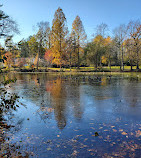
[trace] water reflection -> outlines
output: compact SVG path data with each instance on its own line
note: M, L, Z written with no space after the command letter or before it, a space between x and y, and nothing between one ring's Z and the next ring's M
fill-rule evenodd
M16 92L22 97L21 101L28 107L20 109L15 114L21 121L21 126L17 124L19 132L19 137L23 137L28 143L30 138L36 137L37 139L31 139L34 144L37 148L41 148L41 151L36 151L39 156L42 153L41 157L45 157L46 153L53 157L53 152L60 154L60 152L69 153L71 157L75 156L72 154L78 154L81 158L83 155L83 148L89 157L95 156L89 154L92 152L100 151L100 153L108 151L107 156L110 152L112 153L114 147L120 150L118 144L124 144L122 140L129 142L135 136L140 136L140 132L138 130L140 129L141 95L141 80L139 79L122 76L106 75L95 75L91 74L87 75L76 75L52 74L14 74L10 77L16 77L17 81L10 89L11 92ZM99 133L99 137L95 139L94 135L95 131ZM106 147L106 142L112 143ZM138 139L135 139L136 143L138 143ZM94 155L98 158L98 153ZM81 150L80 153L75 150ZM121 136L125 134L125 138ZM60 143L65 142L63 145ZM128 130L129 134L127 135ZM81 149L78 149L81 146Z
M41 109L37 112L42 111L42 119L48 118L53 113L58 126L58 128L62 129L66 126L67 122L67 118L70 109L71 112L77 120L81 120L83 116L85 110L90 103L94 107L100 110L104 109L110 111L121 111L125 108L126 110L130 110L129 106L138 106L140 94L140 88L133 83L140 85L139 80L134 80L134 82L130 83L133 78L128 80L128 78L116 77L110 75L106 76L97 76L93 75L89 76L77 75L70 75L66 76L62 75L58 75L38 74L16 74L18 81L16 85L17 87L21 87L19 93L28 99L33 101ZM45 111L45 108L51 110ZM15 91L17 88L12 90Z
M58 77L56 80L52 80L51 84L50 82L46 82L46 87L50 87L49 88L49 89L47 88L48 92L49 92L52 99L52 106L54 109L55 118L57 122L57 125L59 129L63 129L66 125L66 118L65 113L66 107L65 103L66 105L66 96L67 96L65 87L62 79L60 78L62 77Z

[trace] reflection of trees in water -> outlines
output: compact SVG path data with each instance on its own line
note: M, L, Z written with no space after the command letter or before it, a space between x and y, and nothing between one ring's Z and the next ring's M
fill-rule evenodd
M39 116L40 114L42 120L50 119L52 117L53 111L59 128L64 128L66 125L67 110L71 108L72 112L74 112L74 117L78 119L81 119L83 114L84 109L83 108L83 96L85 92L89 96L94 96L94 100L98 102L97 106L98 105L100 100L103 100L116 97L121 93L121 83L122 79L110 76L86 75L88 76L78 75L72 75L65 76L59 74L55 76L56 75L52 76L47 74L18 74L17 80L18 79L22 81L22 85L19 81L19 85L23 87L24 95L23 95L25 99L28 99L33 101L38 107L39 105ZM88 85L89 82L89 86L84 90L82 85ZM113 100L113 104L117 104L117 100ZM51 109L49 108L54 109L49 112L48 109Z
M63 129L66 125L66 118L65 114L66 104L65 106L66 102L66 92L65 87L61 78L60 76L58 79L57 77L57 79L53 81L53 83L49 86L49 85L48 83L49 88L51 85L50 91L51 95L53 98L53 106L54 110L55 118L57 122L57 124L59 129Z
M138 105L138 101L141 101L140 99L141 97L141 93L140 86L138 80L134 80L132 77L127 83L125 83L123 88L122 95L126 101L128 104L129 102L129 106L132 107L136 107Z
M22 153L18 152L21 151L20 146L21 145L16 146L18 145L11 143L11 135L14 134L20 130L22 125L23 121L22 119L17 118L14 120L13 118L15 117L13 113L14 110L15 112L20 105L21 104L17 102L17 99L20 97L13 93L9 93L8 88L7 89L4 85L3 89L1 86L0 91L1 96L0 101L0 157L12 157L21 156L22 158L22 154L26 155L24 154L26 153ZM12 83L12 80L5 80L9 82L11 81ZM26 156L28 157L28 153Z
M20 80L25 82L19 86L23 85L23 93L24 98L30 99L34 102L40 107L38 111L37 111L43 121L44 120L49 119L51 116L53 111L54 111L55 117L56 120L59 128L62 129L66 126L66 115L67 111L66 107L71 105L74 112L74 115L77 119L81 119L82 117L83 112L80 101L80 86L81 82L85 82L85 78L84 77L76 76L62 76L60 75L56 76L52 76L37 74L26 74L25 76L23 75L16 77ZM50 108L54 109L50 113L46 110ZM69 103L67 102L68 99Z
M62 129L66 126L65 108L66 96L65 87L62 82L61 77L48 78L48 76L47 75L35 74L33 75L26 75L19 78L22 80L24 80L23 86L24 92L23 91L24 98L32 99L32 101L36 103L36 105L40 107L38 111L37 112L42 120L45 121L51 117L53 111L54 111L56 120L59 128Z
M71 104L73 109L74 115L75 118L79 120L81 119L83 114L83 110L80 100L80 92L81 94L80 88L82 80L82 78L77 76L75 79L75 77L71 77L73 78L69 81L68 93L68 97L67 99L69 100L69 104Z
M16 143L12 143L12 138L17 132L21 130L24 119L22 119L16 118L16 119L13 124L13 119L10 120L9 119L5 120L4 119L0 121L0 157L5 157L3 156L12 157L21 156L26 154L27 158L29 156L28 153L23 152L20 143L18 146ZM11 114L12 116L12 118L15 116ZM10 115L9 117L11 117ZM8 121L8 125L7 123Z
M67 99L70 100L72 106L75 114L74 115L76 118L81 119L83 111L82 113L82 111L80 103L80 95L79 88L78 88L80 84L80 78L78 77L74 77L73 80L70 76L68 77L56 76L52 78L51 76L50 78L47 76L40 76L40 74L35 74L37 75L31 75L31 78L27 79L30 81L25 84L24 82L24 87L22 88L26 90L24 93L25 96L30 99L34 102L40 107L38 111L39 116L40 114L41 119L45 121L45 120L50 118L51 117L51 113L54 111L56 121L59 128L62 129L66 126L66 113L67 113L66 109L67 103ZM52 108L51 112L48 111L48 109L50 109ZM67 85L68 81L71 85Z

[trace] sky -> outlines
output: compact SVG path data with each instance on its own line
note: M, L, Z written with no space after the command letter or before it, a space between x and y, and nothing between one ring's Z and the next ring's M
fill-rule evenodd
M42 21L46 21L50 22L50 26L52 26L52 19L53 21L55 11L60 7L61 7L66 17L67 21L67 25L69 29L70 32L71 30L72 24L76 16L79 15L81 19L84 26L85 31L88 37L88 40L92 39L96 26L102 23L106 23L108 25L109 29L109 35L111 35L114 28L119 26L121 24L127 24L131 20L135 20L140 19L141 21L141 0L0 0L0 4L3 4L2 10L11 17L17 22L19 26L20 34L14 36L13 41L17 42L24 38L25 39L29 37L31 35L35 34L37 30L32 26L36 26L37 23Z

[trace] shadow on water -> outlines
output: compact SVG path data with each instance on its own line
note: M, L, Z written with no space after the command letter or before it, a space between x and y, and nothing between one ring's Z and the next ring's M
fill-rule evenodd
M49 73L39 74L21 74L10 74L10 77L17 77L17 82L12 84L8 90L12 93L17 93L20 97L19 101L27 107L21 106L13 113L11 119L8 118L9 123L15 122L15 127L7 132L12 138L11 143L15 143L18 141L23 151L32 152L30 156L37 157L100 157L138 157L141 150L140 142L141 140L141 124L140 120L141 104L141 80L138 76L116 75L99 75L89 74L85 75L83 74L69 75Z

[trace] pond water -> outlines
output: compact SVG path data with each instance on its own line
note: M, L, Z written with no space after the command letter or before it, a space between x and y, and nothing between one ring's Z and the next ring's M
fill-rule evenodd
M140 157L141 151L141 79L137 76L123 74L115 75L90 74L88 73L84 74L70 75L50 73L30 74L12 74L7 76L11 78L16 77L18 81L7 86L9 92L13 92L18 94L20 98L18 103L20 107L18 109L7 116L8 124L13 125L6 133L8 139L6 141L11 144L18 146L17 150L24 155L25 153L29 153L29 157L38 157L42 158L49 157L61 158L68 157L78 157L82 158L89 157Z

